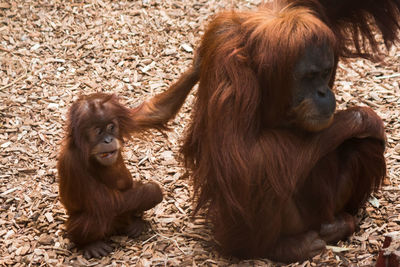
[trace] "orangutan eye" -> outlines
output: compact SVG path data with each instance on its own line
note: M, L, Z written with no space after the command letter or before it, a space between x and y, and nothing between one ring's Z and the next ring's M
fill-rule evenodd
M107 127L108 131L112 131L110 132L114 131L115 127L115 124L114 123L110 123L110 125L109 123Z
M102 132L101 128L95 128L94 132L95 132L96 135L100 135Z

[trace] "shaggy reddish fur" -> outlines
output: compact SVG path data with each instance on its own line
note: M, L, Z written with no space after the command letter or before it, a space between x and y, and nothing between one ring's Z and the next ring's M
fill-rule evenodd
M71 107L69 114L66 136L59 155L58 164L60 200L66 209L69 217L66 225L68 234L72 241L80 247L85 247L102 240L115 233L138 234L142 230L141 213L153 207L162 200L162 192L157 184L134 181L122 158L121 149L118 153L117 161L112 166L104 166L95 162L91 155L93 144L88 139L87 133L90 127L115 119L118 123L119 129L118 136L115 136L121 143L134 132L141 130L137 121L132 119L134 112L120 104L115 96L101 93L80 97ZM104 256L103 250L104 246L100 244L99 248L92 249L87 256ZM97 110L93 102L101 100L101 110ZM90 254L93 250L95 255Z
M175 115L192 87L200 81L191 121L186 133L182 150L187 168L191 171L194 184L196 210L205 209L208 218L213 222L215 237L225 253L240 257L269 257L274 260L291 262L311 257L327 242L334 242L351 234L356 226L352 215L364 204L370 193L378 188L385 174L386 169L383 155L385 139L382 120L369 108L355 108L339 112L335 115L332 125L320 132L308 133L296 127L296 123L287 120L291 111L293 68L307 47L327 43L334 50L335 67L329 83L333 86L337 64L339 57L364 57L375 58L380 50L370 21L376 24L388 47L398 39L400 0L371 1L351 0L283 0L263 5L257 11L220 13L212 20L203 37L192 67L168 90L144 103L138 113L144 121L146 117L151 118L146 127L160 127Z

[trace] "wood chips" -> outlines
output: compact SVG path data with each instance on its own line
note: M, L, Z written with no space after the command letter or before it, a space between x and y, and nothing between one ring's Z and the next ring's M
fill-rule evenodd
M119 266L261 266L272 265L267 259L240 261L221 256L212 244L211 228L200 215L192 220L191 184L177 157L183 129L188 122L193 95L189 97L184 107L171 124L173 130L164 136L154 130L146 138L138 137L126 145L125 154L127 164L136 179L155 180L163 186L165 201L144 215L150 224L149 230L135 240L123 236L114 236L110 242L115 249L113 253L101 259L85 260L66 236L65 229L66 213L59 201L56 165L58 149L63 135L67 109L79 94L89 94L97 91L112 92L118 95L123 103L131 107L164 90L189 66L196 46L211 15L221 10L234 8L243 9L253 8L261 1L239 0L201 0L197 1L181 0L165 1L161 0L119 1L103 0L69 1L55 0L0 0L0 265L25 266L81 265L88 266L106 265ZM378 64L359 59L340 63L336 86L338 107L342 109L356 105L369 105L385 120L388 138L387 153L388 174L382 190L371 198L364 211L360 212L360 229L347 240L330 247L322 254L297 266L367 266L374 263L384 237L384 233L400 230L400 179L400 121L400 47L392 49L383 62Z

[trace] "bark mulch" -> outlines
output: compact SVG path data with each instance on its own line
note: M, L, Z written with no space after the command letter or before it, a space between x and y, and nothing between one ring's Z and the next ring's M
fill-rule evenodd
M136 138L126 144L125 155L127 164L136 179L155 180L163 186L164 201L145 215L151 227L138 238L132 239L122 236L113 236L110 242L115 248L113 253L101 259L85 260L66 236L64 223L67 217L59 201L56 165L57 155L64 128L67 110L78 95L100 91L117 93L123 103L131 107L164 90L188 67L205 26L213 14L224 9L252 9L261 1L239 0L201 0L197 1L181 0L162 1L158 0L124 1L99 0L73 1L51 0L0 0L0 265L9 266L97 265L118 266L260 266L273 265L266 259L240 261L221 256L213 245L210 227L201 215L191 220L191 184L177 156L183 130L188 122L193 95L189 97L181 111L171 123L173 130L165 135L155 131L150 133L147 138ZM381 191L372 197L360 215L360 229L347 240L330 247L323 253L312 260L292 266L367 266L374 263L384 238L384 233L400 230L399 174L400 162L400 107L400 47L392 49L380 64L360 59L340 63L336 86L338 105L341 109L356 105L369 105L384 119L388 136L386 153L388 169L387 177Z

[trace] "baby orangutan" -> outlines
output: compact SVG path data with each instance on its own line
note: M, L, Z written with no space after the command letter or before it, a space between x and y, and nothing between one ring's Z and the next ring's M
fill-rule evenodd
M134 237L138 236L144 228L145 224L141 217L142 213L160 203L163 197L160 187L153 182L145 183L133 181L130 173L124 163L121 153L124 139L129 138L132 132L139 130L132 116L133 111L125 107L119 103L116 96L102 93L98 93L80 97L72 106L69 112L67 132L58 160L59 185L60 199L67 211L69 217L66 226L69 237L83 252L86 258L106 256L113 249L103 241L112 234L124 234Z

